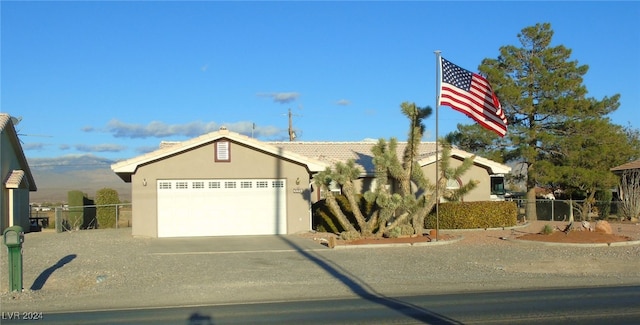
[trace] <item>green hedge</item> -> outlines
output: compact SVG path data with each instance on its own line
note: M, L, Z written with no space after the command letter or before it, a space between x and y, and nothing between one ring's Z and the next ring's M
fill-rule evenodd
M116 190L108 188L104 188L97 191L95 199L95 202L97 206L96 216L97 220L98 228L114 228L116 225L116 212L117 207L116 205L120 203L118 192Z
M83 228L84 222L84 212L82 207L86 196L82 191L73 190L68 192L68 204L69 206L68 218L67 220L69 224L65 226L70 230L75 230Z
M465 229L488 228L510 227L517 225L517 206L515 202L499 201L480 201L476 202L448 202L439 204L438 211L439 229ZM436 229L436 216L434 208L431 214L425 220L425 229Z

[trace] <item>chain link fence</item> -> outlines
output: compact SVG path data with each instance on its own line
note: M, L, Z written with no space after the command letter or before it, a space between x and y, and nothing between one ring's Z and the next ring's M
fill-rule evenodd
M622 202L618 201L595 201L590 204L595 208L587 215L583 215L580 208L585 200L562 200L536 199L536 212L537 220L546 221L570 221L571 206L573 205L573 210L574 220L579 221L597 219L620 219L619 213ZM525 217L527 200L519 198L508 198L505 200L516 202L518 209L518 219L521 220Z
M121 203L123 204L103 205L93 205L70 207L66 206L51 208L42 208L32 209L29 217L31 224L31 231L40 231L43 229L53 229L57 232L86 229L96 229L101 228L97 215L98 210L102 210L101 214L104 218L111 219L109 228L120 228L131 227L132 215L131 203Z

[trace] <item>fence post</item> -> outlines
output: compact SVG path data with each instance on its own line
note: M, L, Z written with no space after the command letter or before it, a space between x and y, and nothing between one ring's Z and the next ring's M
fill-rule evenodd
M119 225L119 211L120 205L118 204L117 203L115 207L116 209L116 216L115 214L116 221L116 227L114 228L118 229Z
M55 207L55 228L57 233L61 233L62 231L62 216L61 214L62 208L58 207Z

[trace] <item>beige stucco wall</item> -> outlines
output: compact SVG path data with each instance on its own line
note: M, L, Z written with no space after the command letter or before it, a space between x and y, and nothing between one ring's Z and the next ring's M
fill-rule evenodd
M25 232L29 232L29 187L25 178L20 189L15 189L11 190L6 188L5 180L11 171L24 169L19 160L16 154L16 149L5 129L0 135L0 179L1 183L0 188L0 232L9 226L9 217L12 213L14 217L13 225L22 226ZM9 191L14 191L10 198ZM10 205L9 200L14 200Z
M24 188L20 188L16 189L9 189L10 193L10 200L14 202L11 203L13 211L12 211L14 218L14 226L21 226L24 232L30 232L29 209L29 195L30 193L28 189Z
M257 150L240 143L231 141L230 152L231 162L214 162L214 144L210 143L170 157L141 166L132 176L132 211L133 215L132 232L133 236L157 237L157 204L156 181L161 179L286 179L287 189L286 199L287 233L293 233L310 230L309 174L305 166L295 162L284 160L277 156ZM265 213L275 213L275 211L265 211ZM299 184L295 183L299 178Z
M476 201L486 201L491 200L490 196L491 192L490 186L491 186L489 171L485 168L479 165L474 164L459 180L464 184L466 184L472 180L477 180L479 182L475 189L472 190L463 197L463 201L467 202ZM371 190L374 184L373 182L374 178L367 178L365 179L359 179L354 181L354 188L357 193L364 193L364 191ZM435 183L435 164L430 164L422 167L424 175L433 183ZM449 164L453 167L459 167L463 161L455 157L452 157ZM313 197L313 201L314 203L318 201L318 193L314 192Z
M485 168L476 164L474 164L467 172L460 177L461 184L466 184L473 180L479 181L478 186L464 196L462 200L466 202L479 201L486 201L490 200L491 188L491 183L489 171ZM436 165L433 163L422 167L424 175L425 174L433 184L436 176ZM450 167L459 167L463 161L455 157L450 158Z

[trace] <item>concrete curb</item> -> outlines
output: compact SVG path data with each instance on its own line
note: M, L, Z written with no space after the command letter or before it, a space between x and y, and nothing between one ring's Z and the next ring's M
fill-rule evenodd
M526 244L546 246L577 247L619 247L640 245L640 240L606 243L562 243L546 242L508 238L504 238L505 241L513 242L521 244ZM408 247L415 246L421 247L426 246L435 246L453 244L458 242L464 239L463 235L450 240L428 242L410 243L382 244L350 245L337 245L332 249L347 249L370 248ZM520 225L509 227L482 228L464 229L439 229L440 232L457 233L461 233L479 231L490 231L511 230L525 228L531 224L527 222L527 223Z
M548 246L575 247L614 247L629 246L640 245L640 240L628 241L623 242L601 243L562 243L546 242L527 240L506 238L505 240L507 241L525 244ZM464 232L484 230L488 231L495 230L510 230L515 229L524 228L530 225L530 223L526 223L521 225L510 227L488 228L464 229L440 229L440 231L455 232Z
M640 240L620 242L604 243L567 243L545 242L531 240L513 239L506 239L507 241L519 243L523 244L536 245L546 246L577 247L616 247L629 246L640 245Z
M440 232L446 231L447 232L462 232L483 231L491 231L508 230L512 230L517 229L524 228L530 225L529 223L525 223L525 224L509 227L502 227L486 228L482 228L460 229L439 229Z
M378 248L401 247L410 247L417 246L415 247L437 246L446 245L455 243L461 241L464 237L459 237L449 240L445 240L430 242L406 243L384 244L376 244L354 245L336 245L333 249L348 249L369 248Z

